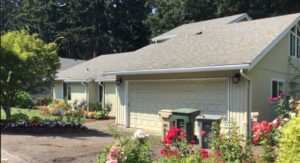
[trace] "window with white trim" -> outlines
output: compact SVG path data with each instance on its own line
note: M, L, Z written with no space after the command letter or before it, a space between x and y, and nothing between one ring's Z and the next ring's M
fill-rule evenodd
M297 25L293 27L290 31L290 56L294 58L300 58L300 26L298 23Z
M63 98L69 100L71 100L71 84L69 83L65 83L64 81L63 86Z
M281 93L285 92L284 91L284 84L283 80L279 80L273 79L272 82L272 97L278 97L280 94Z

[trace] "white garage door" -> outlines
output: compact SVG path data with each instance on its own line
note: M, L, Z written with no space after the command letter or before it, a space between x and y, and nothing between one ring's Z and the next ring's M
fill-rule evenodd
M128 94L129 121L130 127L141 128L155 130L159 131L161 127L161 123L158 114L159 110L164 109L191 108L195 108L199 109L203 113L223 115L227 115L228 103L228 85L227 80L196 80L174 81L129 81Z

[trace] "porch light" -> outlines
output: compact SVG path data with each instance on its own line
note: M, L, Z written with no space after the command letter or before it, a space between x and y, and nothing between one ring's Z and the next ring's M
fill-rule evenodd
M118 86L122 84L122 78L118 78L116 81L116 85L118 85Z
M240 74L236 73L233 77L232 75L232 83L235 83L236 84L240 82Z

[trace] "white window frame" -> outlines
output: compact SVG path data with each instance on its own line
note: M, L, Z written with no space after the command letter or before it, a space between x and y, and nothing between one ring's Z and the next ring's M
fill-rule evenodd
M284 79L274 78L272 78L271 81L271 88L270 97L273 97L273 81L278 82L279 83L280 81L283 85L283 92L285 92L285 82L284 84L285 80ZM277 98L279 95L279 89L277 91ZM279 87L278 85L277 88L279 88Z
M300 35L297 34L297 32L298 28L300 32L300 26L298 22L294 27L293 26L289 33L289 56L294 59L300 59L300 53L298 57L298 50L300 51L300 48L298 49L298 45L300 41ZM291 48L291 35L295 36L295 53L293 56L291 52L292 51ZM295 27L294 31L291 30Z

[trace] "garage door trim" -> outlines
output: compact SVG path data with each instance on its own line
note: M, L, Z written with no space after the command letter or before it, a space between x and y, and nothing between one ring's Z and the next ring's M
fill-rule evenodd
M129 101L128 103L129 97L128 98L129 93L129 83L132 82L149 82L154 81L152 82L163 81L161 82L166 81L197 81L214 80L226 80L228 85L227 88L227 94L228 92L227 99L227 115L228 119L230 117L229 112L230 114L230 78L228 77L223 77L219 78L197 78L179 79L153 79L147 80L143 79L139 80L125 80L125 96L124 100L125 104L125 110L124 119L125 123L124 123L126 128L130 127L129 126L129 105L128 107Z

